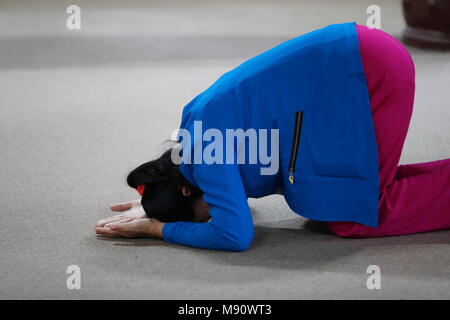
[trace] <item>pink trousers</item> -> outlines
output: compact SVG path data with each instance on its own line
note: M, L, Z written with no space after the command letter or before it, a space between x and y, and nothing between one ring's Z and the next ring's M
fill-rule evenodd
M370 237L402 235L444 229L450 229L450 159L446 159L423 163L398 165L413 109L415 85L415 72L413 62L408 52L399 41L383 31L357 25L357 30L363 66L367 82L378 150L380 185L379 216L379 226L375 228L351 222L327 222L328 228L337 235L347 237Z

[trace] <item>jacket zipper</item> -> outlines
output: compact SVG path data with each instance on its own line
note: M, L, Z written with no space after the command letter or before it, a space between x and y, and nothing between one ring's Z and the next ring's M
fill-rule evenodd
M295 165L297 157L300 140L302 124L303 115L303 111L297 111L296 114L294 136L289 167L289 181L292 185L294 182L294 178L293 174L295 170Z

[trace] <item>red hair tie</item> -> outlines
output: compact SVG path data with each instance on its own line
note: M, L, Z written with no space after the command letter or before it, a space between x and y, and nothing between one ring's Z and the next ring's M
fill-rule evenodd
M142 196L144 192L145 188L145 185L138 185L136 189L138 193Z

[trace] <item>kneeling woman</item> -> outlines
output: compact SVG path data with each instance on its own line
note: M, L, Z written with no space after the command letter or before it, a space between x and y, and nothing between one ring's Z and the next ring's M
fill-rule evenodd
M99 221L96 227L96 233L108 236L139 237L160 237L168 242L201 248L241 251L248 249L253 237L253 224L247 197L257 198L281 192L294 212L311 219L325 221L332 232L344 237L369 237L407 234L450 228L450 159L418 164L398 165L413 109L414 93L414 64L406 49L395 39L382 31L348 23L326 27L288 41L247 61L218 79L213 85L190 102L184 109L180 128L187 134L179 134L178 139L183 145L181 165L172 160L174 152L168 150L160 158L141 165L129 174L127 183L142 194L141 201L112 206L112 211L124 211L119 215ZM252 129L264 134L259 136L277 142L246 148L245 141L250 140ZM228 130L242 130L247 135L235 144L221 141L218 137L226 137ZM254 154L270 156L274 162L269 169L266 161L251 161ZM202 161L202 156L213 143L215 151L209 153L211 157ZM224 148L227 154L217 151L224 143L232 148Z

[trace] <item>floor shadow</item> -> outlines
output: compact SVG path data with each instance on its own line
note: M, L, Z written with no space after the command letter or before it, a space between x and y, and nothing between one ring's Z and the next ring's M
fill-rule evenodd
M405 249L430 245L450 244L450 231L433 232L406 236L360 239L351 239L338 237L329 232L324 223L316 221L309 221L304 224L304 228L298 229L261 226L256 226L254 240L248 251L230 254L215 252L199 252L196 254L208 254L216 263L237 266L259 266L292 269L320 269L329 265L335 260L341 260L348 256L354 255L363 250L365 257L370 257L367 251L376 251L383 255L397 248L404 247Z
M196 254L203 255L207 255L218 264L222 264L234 266L259 266L289 269L310 269L315 268L321 265L328 265L331 261L345 257L347 255L353 255L359 251L360 247L356 245L348 245L337 244L335 237L327 233L319 224L313 223L314 227L310 229L282 228L278 227L256 226L254 239L249 250L242 252L228 252L191 250Z
M159 247L170 246L164 240L160 239L148 239L142 238L144 239L130 238L117 238L107 237L99 235L96 235L96 239L99 240L103 241L110 242L117 246L143 247Z
M328 235L333 235L331 231L327 228L326 223L322 221L308 220L303 224L303 228L313 233Z
M171 279L177 278L191 281L212 281L216 283L234 283L259 281L258 270L276 278L283 274L280 270L312 272L316 275L325 272L363 275L369 264L380 264L391 275L398 275L404 277L435 279L439 281L448 279L448 265L450 261L446 252L450 243L450 231L434 232L406 236L362 239L350 239L337 237L329 232L323 222L305 220L301 217L291 219L264 223L264 225L256 225L254 239L249 249L243 252L232 252L200 249L171 244L159 239L135 239L96 237L100 240L126 249L120 250L116 247L95 245L101 249L89 261L105 272L114 273L123 273L138 275L155 274L163 278L170 274Z

